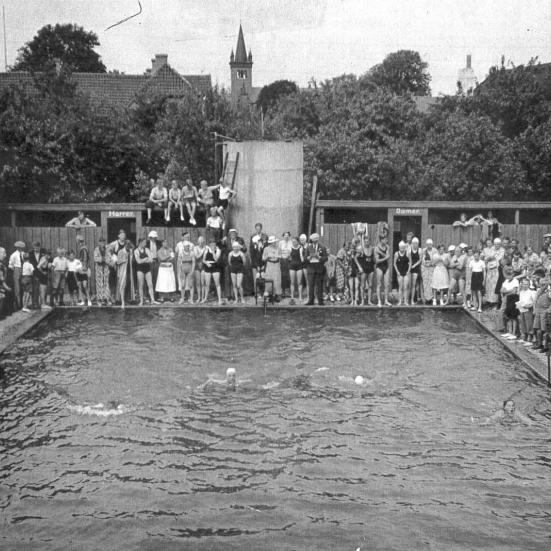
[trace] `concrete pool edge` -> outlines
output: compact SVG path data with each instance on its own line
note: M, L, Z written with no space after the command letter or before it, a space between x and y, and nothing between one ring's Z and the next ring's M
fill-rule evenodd
M29 313L20 311L12 313L10 316L0 321L0 355L10 348L15 342L43 320L52 314L53 310L46 311L42 310L34 310Z
M479 314L464 309L465 314L469 316L478 326L491 336L505 348L516 358L529 368L535 375L549 386L551 386L547 374L547 354L541 354L538 352L532 353L516 341L511 341L500 338L499 334L495 330L491 328L487 320L483 320Z

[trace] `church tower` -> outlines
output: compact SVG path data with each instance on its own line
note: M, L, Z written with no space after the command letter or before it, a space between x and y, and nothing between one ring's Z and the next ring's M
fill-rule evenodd
M252 66L253 64L251 51L247 56L242 28L240 24L238 38L235 56L232 48L230 59L231 81L231 95L232 105L236 107L250 104L252 93Z

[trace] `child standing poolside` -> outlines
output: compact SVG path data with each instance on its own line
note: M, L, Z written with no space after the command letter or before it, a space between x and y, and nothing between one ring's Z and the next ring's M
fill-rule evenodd
M505 267L503 271L505 279L500 290L503 302L505 303L504 316L504 320L506 323L506 333L502 337L509 340L516 340L518 326L517 319L519 313L516 306L516 303L519 299L519 285L518 280L514 278L513 270L509 267Z
M66 276L68 268L68 261L66 257L66 251L62 248L58 248L57 253L52 262L53 271L52 282L52 303L57 299L57 305L63 306L64 302L64 291Z
M533 309L536 297L536 291L529 288L530 287L528 278L522 278L520 282L519 299L517 303L517 307L519 312L519 316L518 320L519 324L519 329L521 336L520 340L525 346L532 345L533 337Z
M31 311L29 307L32 301L32 277L34 270L33 266L29 260L29 253L23 253L22 278L21 283L23 292L22 305L22 311L28 313Z
M472 310L477 310L480 314L482 311L482 293L485 284L486 266L485 262L480 258L480 251L474 251L473 258L469 261L468 270L470 273L470 287L472 304L470 308Z
M68 252L67 271L67 283L70 299L70 305L75 306L77 302L76 298L78 291L78 284L77 275L80 271L82 266L81 262L75 258L75 254L72 250Z

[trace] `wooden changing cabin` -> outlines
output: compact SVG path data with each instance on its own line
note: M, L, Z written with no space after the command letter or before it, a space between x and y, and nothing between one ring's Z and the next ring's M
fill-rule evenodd
M205 235L205 228L196 226L182 226L178 219L174 226L145 225L146 210L142 203L97 203L95 204L8 204L0 205L0 245L10 253L14 250L14 243L18 240L24 241L28 250L32 249L32 242L39 241L42 248L54 252L59 247L76 250L76 235L82 233L91 255L102 235L109 243L117 239L119 230L125 230L128 239L135 245L138 237L147 237L150 231L155 230L161 240L165 238L172 249L180 239L183 231L189 231L191 240L195 243L199 235ZM79 228L66 227L66 223L77 216L78 211L83 211L88 219L94 222L96 226ZM92 287L95 292L94 266L92 262Z
M334 252L353 237L351 223L363 222L368 224L368 233L372 240L377 240L377 223L384 222L388 223L390 247L396 252L400 240L405 240L407 233L411 232L420 239L420 246L423 247L426 239L431 237L436 247L440 244L447 246L463 242L473 246L488 235L488 226L476 224L466 227L454 224L464 213L467 220L479 215L487 219L489 210L498 221L501 237L517 238L521 247L529 243L538 253L542 247L544 234L551 233L551 203L514 202L391 201L318 200L316 204L316 226L324 244Z

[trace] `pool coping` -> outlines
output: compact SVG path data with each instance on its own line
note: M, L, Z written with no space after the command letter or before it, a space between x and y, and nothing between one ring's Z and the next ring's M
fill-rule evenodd
M29 314L21 311L15 312L6 318L0 321L0 355L10 348L15 342L43 320L52 314L55 310L32 310Z
M520 349L517 341L511 341L500 338L499 333L493 329L487 319L485 321L480 314L464 309L462 310L482 329L490 335L514 356L526 366L540 379L547 384L548 387L551 387L551 382L548 378L547 362L550 355L537 352L532 353L523 346Z

